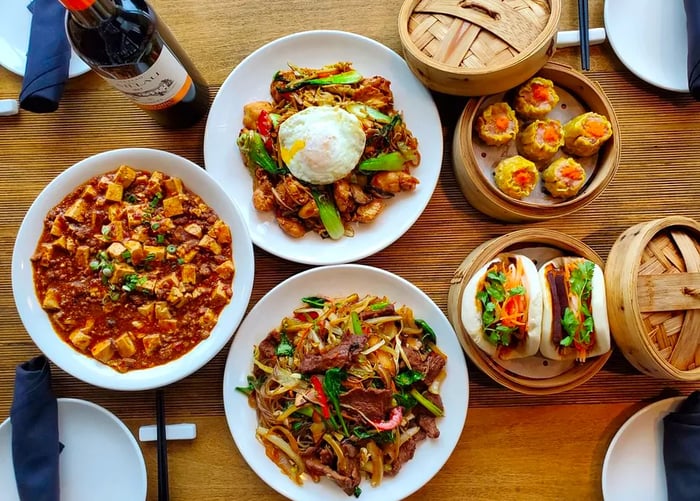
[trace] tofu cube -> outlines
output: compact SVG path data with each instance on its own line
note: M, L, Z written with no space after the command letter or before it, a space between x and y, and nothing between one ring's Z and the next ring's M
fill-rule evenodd
M232 242L232 238L229 226L221 220L217 220L212 227L209 232L210 236L216 239L219 243L223 244Z
M161 246L156 246L144 245L143 248L146 254L146 258L150 260L159 261L163 261L165 258L165 247ZM152 258L149 256L153 256Z
M118 220L114 220L111 225L112 227L111 235L114 240L120 241L124 239L124 225L122 221Z
M170 217L180 215L184 213L184 209L179 195L170 197L163 199L163 213L166 217Z
M211 295L211 300L213 305L220 305L228 303L230 297L226 288L222 282L218 282Z
M79 198L68 208L64 214L65 218L78 222L85 222L85 214L87 210L87 205L85 199Z
M181 282L186 283L192 284L196 283L196 267L191 264L184 264L181 268Z
M76 262L79 266L86 269L89 267L90 257L90 247L85 245L81 245L77 247L75 256Z
M136 177L136 171L130 167L126 165L121 165L118 169L116 173L114 178L114 182L119 184L125 188L129 187L132 184Z
M152 355L162 344L162 342L159 334L148 334L150 335L145 335L142 339L143 346L145 351L147 355Z
M180 178L172 177L164 181L165 190L168 195L182 194L184 191L182 182Z
M105 195L106 200L114 202L121 202L123 195L123 185L116 183L112 182L108 183Z
M235 272L235 266L232 260L227 260L222 263L215 268L216 273L224 280L230 280L234 276Z
M109 338L98 342L91 348L91 352L94 358L104 363L106 363L113 358L116 351L115 348L113 339Z
M115 284L121 284L124 280L127 275L135 274L135 269L131 266L125 263L118 262L115 263L113 273L110 281Z
M56 217L53 222L51 226L50 234L57 237L64 235L65 231L67 230L68 226L64 218L60 217Z
M208 308L200 318L199 321L200 325L206 330L200 332L202 338L209 337L209 330L214 327L217 321L217 316L215 312Z
M107 249L107 253L112 259L116 259L121 258L122 254L128 249L122 243L118 242L113 242Z
M164 174L158 171L154 171L151 175L148 181L146 190L148 194L155 195L162 192L162 183L164 179Z
M184 229L186 232L195 237L201 239L203 232L203 230L201 226L195 223L190 223L192 224L187 225Z
M154 313L154 302L150 302L143 305L139 306L137 310L138 310L139 314L147 318L150 318Z
M92 337L88 335L80 329L78 329L69 334L69 339L73 345L81 351L85 351L89 346L92 340Z
M220 244L214 239L208 235L204 235L197 245L200 247L206 249L210 251L216 255L220 254L222 250Z
M97 196L98 193L92 185L87 185L84 189L80 197L86 200L94 200Z
M42 309L49 311L53 311L60 310L60 307L58 291L54 288L50 288L46 290L46 294L42 303Z
M118 337L115 341L116 348L119 354L122 358L131 357L136 351L136 346L130 334L128 333L124 333Z
M156 301L154 310L155 318L159 320L164 319L172 318L170 311L166 302L162 301Z

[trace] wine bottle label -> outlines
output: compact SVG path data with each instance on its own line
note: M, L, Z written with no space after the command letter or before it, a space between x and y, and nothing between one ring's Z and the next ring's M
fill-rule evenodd
M192 85L192 80L187 72L167 46L163 44L161 52L154 64L145 72L137 76L127 79L120 79L106 78L107 82L115 88L125 94L143 109L154 110L167 108L175 104L183 99Z

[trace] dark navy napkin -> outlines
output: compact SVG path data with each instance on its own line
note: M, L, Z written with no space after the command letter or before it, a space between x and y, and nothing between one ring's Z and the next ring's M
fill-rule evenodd
M41 113L54 112L58 107L68 75L71 53L70 45L67 38L64 25L66 10L57 0L33 0L29 7L33 14L32 18L25 73L19 98L20 102L20 107L32 112Z
M697 501L700 497L700 391L695 391L686 400L682 402L677 411L670 413L664 418L663 451L668 497L668 501Z
M689 89L691 93L696 100L700 100L700 1L696 0L684 0L684 4L686 15L686 20L688 43L688 57L687 61L688 69L688 79Z
M51 389L51 374L48 360L42 355L17 366L16 371L13 401L10 413L12 428L12 456L18 492L21 501L59 501L59 455L60 449L58 433L58 418L57 401Z

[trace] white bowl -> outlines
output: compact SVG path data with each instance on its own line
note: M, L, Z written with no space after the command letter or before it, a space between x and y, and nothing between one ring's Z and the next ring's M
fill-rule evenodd
M189 160L168 152L151 149L131 148L108 151L87 158L66 169L45 187L28 210L18 232L12 256L12 281L15 303L24 326L39 349L61 369L79 379L96 386L117 390L144 390L164 386L192 374L212 359L227 343L237 328L247 308L252 290L254 271L254 261L252 241L237 206L205 170ZM229 304L224 307L210 336L180 358L159 366L122 373L79 352L60 338L53 328L48 316L39 303L33 281L33 268L30 259L37 247L46 214L76 188L93 177L117 169L123 163L148 171L156 170L182 179L185 186L197 194L229 225L233 238L233 256L236 268L233 284L233 296Z

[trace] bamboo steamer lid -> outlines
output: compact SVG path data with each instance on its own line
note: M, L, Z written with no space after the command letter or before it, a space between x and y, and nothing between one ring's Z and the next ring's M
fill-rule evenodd
M493 147L485 146L474 131L474 125L481 111L489 104L499 101L510 101L510 92L500 93L470 99L457 122L453 135L452 152L453 166L456 179L467 201L477 210L496 219L509 222L531 222L549 220L573 213L587 206L603 193L616 174L621 153L620 127L612 105L600 85L565 64L549 62L535 75L551 80L560 98L558 105L548 116L564 123L580 113L590 111L606 116L612 126L612 135L595 156L578 159L587 171L588 180L579 193L572 198L562 201L548 196L539 185L527 199L517 200L505 194L496 186L493 175L496 164L504 158L518 153L515 144Z
M554 55L558 25L561 13L561 0L406 0L400 9L398 24L404 55L409 67L426 86L434 90L452 95L473 96L499 92L520 84L536 73Z
M590 260L602 268L604 263L595 251L582 242L564 233L555 230L527 228L508 233L485 242L473 250L455 271L449 288L447 311L449 319L467 356L484 373L503 386L520 393L532 395L547 395L560 393L577 387L594 377L612 355L611 351L582 363L572 361L565 363L546 359L540 356L529 357L513 364L506 364L495 360L477 346L462 324L461 313L464 291L469 281L476 272L499 254L504 253L522 254L533 260L538 268L551 259L561 256L579 256Z
M700 225L695 220L680 216L672 216L634 225L621 234L610 250L605 273L609 319L616 343L629 362L642 372L653 377L684 381L700 381Z

